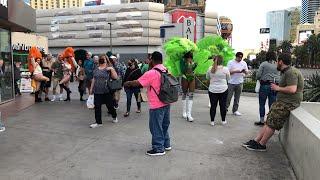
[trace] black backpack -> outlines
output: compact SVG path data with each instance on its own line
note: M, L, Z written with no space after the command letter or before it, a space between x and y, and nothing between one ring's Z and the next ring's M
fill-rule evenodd
M164 72L157 68L154 68L154 70L158 71L161 75L161 82L160 91L158 95L156 91L151 85L151 87L157 95L160 101L166 104L174 103L174 102L178 101L179 93L179 83L177 79L173 76L167 73L169 72L167 71Z

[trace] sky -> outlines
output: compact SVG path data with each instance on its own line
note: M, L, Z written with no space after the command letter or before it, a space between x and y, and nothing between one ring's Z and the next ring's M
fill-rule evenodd
M287 8L301 6L301 0L207 0L207 11L211 11L218 12L218 16L227 16L232 20L233 24L233 48L238 51L242 51L245 49L256 49L259 44L259 29L266 26L266 13L269 11L287 9ZM101 0L106 4L116 4L120 3L120 0Z

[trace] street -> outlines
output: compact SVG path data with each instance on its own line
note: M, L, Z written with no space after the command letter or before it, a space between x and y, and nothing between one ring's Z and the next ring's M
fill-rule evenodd
M122 91L122 97L118 114L119 123L115 124L111 122L113 118L106 116L106 109L104 109L103 120L103 127L95 129L90 129L89 124L94 122L94 111L87 109L85 103L81 103L78 99L78 94L74 90L72 102L48 102L36 104L5 120L7 130L0 134L0 180L15 179L47 180L52 179L168 179L229 179L295 179L293 172L278 140L278 135L274 136L268 146L268 151L264 153L250 152L241 147L241 143L253 137L259 129L252 124L258 117L258 101L256 97L241 96L240 111L244 114L240 118L232 115L227 115L228 124L224 127L220 123L219 111L216 117L217 125L213 127L209 125L208 95L196 94L193 113L194 123L187 122L181 118L181 107L180 102L173 105L171 111L171 122L170 131L173 150L162 157L150 157L144 154L151 146L151 136L148 129L148 113L147 104L143 103L141 115L135 113L136 107L134 98L130 115L127 119L123 117L125 106L125 95Z

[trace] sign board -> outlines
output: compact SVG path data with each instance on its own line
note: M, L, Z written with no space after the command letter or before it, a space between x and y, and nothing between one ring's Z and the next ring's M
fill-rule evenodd
M195 21L191 18L186 18L184 19L183 28L183 37L188 39L194 42L195 38Z
M193 11L192 11L177 9L178 10L173 10L172 15L172 23L182 23L182 25L185 21L185 19L189 19L189 18L193 19L194 23L195 24L196 24L197 14L197 12ZM196 26L194 26L194 34L196 34ZM197 40L196 37L197 36L194 36L194 40L193 41L195 42Z
M270 28L260 28L260 34L269 34L270 32Z

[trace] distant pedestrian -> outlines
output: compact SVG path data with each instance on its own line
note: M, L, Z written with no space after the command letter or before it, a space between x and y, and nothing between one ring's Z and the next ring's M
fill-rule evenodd
M80 101L84 101L83 97L85 90L86 89L84 79L85 81L85 71L83 67L83 60L79 60L78 62L78 66L76 72L76 78L79 83L78 85L78 89L80 96Z
M228 68L230 72L231 76L228 87L227 110L229 108L231 100L234 94L234 100L233 104L232 113L237 116L241 116L241 114L238 110L239 106L240 96L242 92L243 88L244 77L247 73L248 75L248 70L247 63L241 59L243 58L243 52L237 52L236 55L236 59L228 63Z
M287 53L283 53L279 55L277 62L277 69L281 72L281 76L279 86L274 83L271 84L271 89L278 92L277 96L277 100L273 103L270 110L268 114L266 123L255 138L241 145L247 148L246 149L254 151L266 151L266 144L272 136L276 130L280 130L289 118L290 112L300 106L300 104L303 99L304 78L299 70L291 66L291 55Z
M150 131L152 135L152 150L147 151L147 155L156 156L165 155L165 151L171 151L170 139L169 135L168 130L170 123L170 104L166 104L161 101L158 96L160 92L161 78L161 74L158 70L165 72L166 70L162 63L162 54L159 52L153 52L152 55L152 59L150 65L151 70L147 71L144 75L137 80L132 81L128 81L124 84L126 88L135 87L145 87L148 89L149 105L150 108L149 113L149 125Z
M49 79L49 81L47 82L42 82L42 86L43 90L45 93L45 101L50 101L48 96L49 92L49 88L51 87L52 73L52 68L51 70L52 64L54 63L54 59L53 58L50 54L42 60L42 67L44 76L48 77Z
M95 69L96 68L94 62L91 57L93 55L89 52L86 52L86 58L83 64L83 65L85 72L86 76L85 81L86 86L88 89L88 91L90 91L90 87L92 83L93 76L93 72Z
M273 52L267 52L266 55L266 61L263 62L260 66L256 76L257 76L257 80L261 81L260 82L259 97L259 110L260 118L258 122L255 122L255 125L262 126L264 125L265 109L265 105L267 98L268 100L269 109L270 109L272 104L276 101L276 98L277 92L272 90L271 88L271 84L273 83L278 84L280 79L280 74L278 70L277 71L277 66L274 62L276 61L276 54Z
M126 112L124 115L124 117L128 117L130 113L131 105L132 95L134 95L136 100L137 105L137 109L136 113L141 113L141 102L140 91L140 87L124 87L125 90L127 98L127 107ZM137 61L133 60L135 59L130 59L128 63L128 67L125 74L123 81L123 83L127 82L128 81L133 81L139 79L142 75L140 68L138 66Z
M230 73L228 69L228 68L222 66L223 61L223 57L221 56L217 56L213 58L214 62L213 66L209 69L206 76L210 81L209 89L208 90L210 101L211 106L210 109L211 125L214 126L215 122L216 108L219 101L221 119L222 117L222 123L223 125L227 124L226 117L227 110L226 109L226 105L228 94L228 82L230 79Z
M53 103L56 99L56 94L57 88L59 84L63 77L63 58L61 54L59 54L56 61L52 64L51 68L53 72L52 81L53 91L53 95L51 100ZM63 91L63 89L64 88L60 87L60 95L59 93L58 97L61 102L63 99L62 95Z
M21 95L20 89L18 84L21 79L21 72L20 70L21 66L21 62L15 62L14 67L14 81L15 91L15 95Z
M121 79L122 80L124 79L125 71L123 67L119 62L116 56L115 55L111 55L109 59L111 64L117 73L119 79L120 77ZM120 100L121 90L120 88L120 90L116 90L114 93L115 107L117 109L118 109L118 105Z
M95 116L96 123L91 124L90 127L92 128L96 128L102 126L102 117L101 106L105 103L113 119L113 123L117 123L118 122L116 110L113 106L114 106L113 102L113 92L110 91L106 85L106 82L109 78L109 76L114 79L118 79L117 74L113 67L107 65L107 59L106 55L101 55L99 58L99 67L93 71L93 77L91 86L90 91L89 90L90 95L94 94Z

